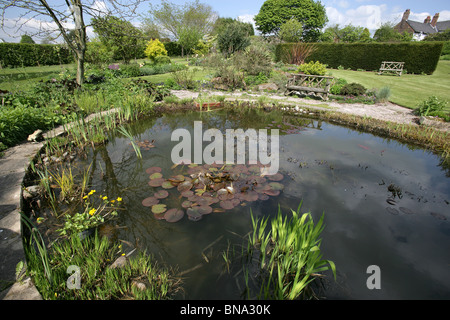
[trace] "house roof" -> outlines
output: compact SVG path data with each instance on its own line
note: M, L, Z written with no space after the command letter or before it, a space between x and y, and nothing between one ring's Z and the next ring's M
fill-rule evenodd
M437 32L438 31L434 28L428 23L423 23L415 21L409 20L407 20L408 25L417 33L432 34ZM446 22L448 21L443 21Z
M437 31L444 31L448 29L450 29L450 20L446 20L448 21L443 21L439 22L439 20L436 24L436 28L439 30Z

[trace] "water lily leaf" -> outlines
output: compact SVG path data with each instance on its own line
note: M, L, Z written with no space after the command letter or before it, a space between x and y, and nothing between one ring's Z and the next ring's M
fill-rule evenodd
M180 209L172 208L174 209L169 209L164 215L165 220L168 222L174 223L177 222L182 219L184 215L184 211Z
M165 190L160 190L154 193L154 197L158 199L163 199L168 197L169 196L169 192Z
M259 199L259 200L263 200L264 201L269 199L270 198L269 195L263 193L258 195Z
M149 186L156 187L160 187L165 181L165 179L163 178L156 178L158 179L153 179L148 182Z
M282 183L274 182L272 182L268 184L271 188L273 190L282 190L284 189L284 185L280 184Z
M162 170L162 168L158 167L151 167L147 169L146 168L146 173L151 175L152 174L157 172L161 172Z
M142 205L146 207L150 207L159 203L159 200L155 197L149 197L147 198L142 201Z
M281 193L280 192L279 190L268 190L264 191L264 193L270 196L277 196Z
M228 200L224 200L220 201L219 205L224 209L229 210L234 208L234 203L233 205L232 201Z
M157 205L153 205L151 210L152 210L153 213L158 214L163 213L167 210L166 205L167 204L155 204Z
M188 208L187 211L188 219L192 221L200 221L198 220L202 219L202 214L200 214L196 208Z
M161 184L162 188L166 189L170 189L175 187L175 185L173 185L171 181L167 180L166 180Z
M181 205L182 207L187 209L188 208L192 206L193 204L194 203L188 200L185 201L183 201Z
M185 181L181 183L177 186L178 191L182 192L190 190L192 187L192 183L189 181Z
M159 178L162 178L163 177L162 173L158 172L156 172L152 174L151 173L150 178L151 180Z
M212 207L206 205L202 205L197 208L198 212L203 215L208 214L209 214L213 211Z
M190 190L186 190L188 191L184 191L179 194L183 197L188 198L194 195L194 192Z
M281 181L284 177L281 173L277 173L273 175L267 175L267 178L272 181Z

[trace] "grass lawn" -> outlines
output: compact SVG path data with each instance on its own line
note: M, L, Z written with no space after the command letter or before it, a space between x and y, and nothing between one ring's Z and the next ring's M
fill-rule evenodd
M399 105L411 108L416 108L417 104L428 98L429 96L434 95L450 102L450 61L446 60L440 60L436 70L432 75L419 75L405 74L401 76L382 75L372 72L341 70L334 69L330 70L332 76L346 79L348 83L355 82L362 84L368 89L377 88L381 88L386 86L390 87L391 91L390 101ZM450 103L444 110L450 112Z

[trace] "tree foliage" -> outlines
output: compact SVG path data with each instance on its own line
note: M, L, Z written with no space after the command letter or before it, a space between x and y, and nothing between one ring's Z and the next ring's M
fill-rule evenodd
M282 25L291 19L294 18L300 22L303 26L303 37L305 41L316 41L319 37L320 31L325 25L328 20L326 14L325 8L319 1L307 0L266 0L263 4L259 12L255 17L255 22L258 30L265 35L273 34L278 35L279 32Z
M155 62L157 57L162 56L167 56L167 51L164 46L164 44L157 39L155 39L149 41L145 50L145 55L153 62Z
M223 31L219 34L217 39L218 43L219 50L223 53L228 56L238 51L242 51L250 45L250 40L247 27L241 23L237 21L227 25Z
M392 23L383 23L375 32L373 37L376 41L381 42L392 42L411 41L412 39L412 35L407 32L399 33L396 29L395 31L394 27Z
M293 18L283 24L280 28L279 36L282 41L289 42L300 42L302 38L303 34L303 28L302 24L298 21Z
M130 22L117 17L108 15L104 17L99 17L93 18L91 22L95 32L98 36L98 38L106 47L109 51L113 52L114 57L128 63L131 59L140 57L143 55L144 45L144 34Z
M211 32L217 15L210 5L201 3L197 0L191 2L187 2L182 5L177 5L167 1L168 0L162 0L160 5L155 6L151 4L148 17L144 21L144 25L149 25L158 26L161 37L166 37L172 40L180 40L180 34L190 30L202 35L202 36Z
M21 38L20 43L25 43L34 44L35 42L32 38L32 37L26 34L23 34Z
M253 36L254 34L254 29L252 24L247 22L243 22L232 18L228 18L221 17L217 18L213 26L213 28L211 34L214 35L219 35L228 25L233 23L238 22L242 24L247 28L247 32L249 36Z

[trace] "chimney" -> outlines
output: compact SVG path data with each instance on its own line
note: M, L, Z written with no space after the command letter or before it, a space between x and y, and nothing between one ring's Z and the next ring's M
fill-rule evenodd
M410 9L408 9L404 12L403 16L402 21L404 21L408 20L410 13Z
M435 27L438 19L439 17L439 13L436 13L433 18L431 22L431 26Z
M428 16L427 17L424 21L425 24L429 24L431 20L431 18L432 17Z

